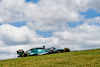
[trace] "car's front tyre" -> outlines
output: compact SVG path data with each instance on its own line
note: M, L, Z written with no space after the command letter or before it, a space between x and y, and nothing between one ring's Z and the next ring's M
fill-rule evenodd
M22 57L28 57L30 55L28 53L24 53L23 52Z

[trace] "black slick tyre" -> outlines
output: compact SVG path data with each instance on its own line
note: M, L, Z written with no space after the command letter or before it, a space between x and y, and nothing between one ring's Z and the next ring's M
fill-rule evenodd
M24 53L23 52L22 57L28 57L30 55L28 53Z
M70 52L70 49L69 48L65 48L64 51L65 52Z

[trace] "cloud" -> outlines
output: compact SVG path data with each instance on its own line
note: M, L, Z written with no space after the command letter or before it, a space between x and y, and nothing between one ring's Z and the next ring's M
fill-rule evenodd
M57 0L48 0L46 1L42 0L36 5L40 5L38 7L40 12L36 14L38 14L33 22L28 22L27 24L30 29L37 30L43 30L41 31L46 30L50 30L65 29L66 27L66 23L68 22L70 22L75 21L73 22L79 21L83 19L83 15L82 17L78 12L81 10L77 10L77 11L70 7L72 5L74 4L72 3L71 3L67 0L68 1L64 0L63 1ZM70 5L69 7L67 4L70 3L69 5ZM74 3L77 4L77 3L78 2Z
M38 42L38 38L39 36L40 35L36 34L36 32L31 30L26 26L20 27L20 28L12 26L13 25L6 24L4 24L0 26L0 39L1 43L5 44L6 45L13 45L26 44L34 43Z
M66 31L60 31L52 33L55 34L53 36L58 38L59 40L59 44L62 46L67 46L71 48L73 51L74 49L77 50L89 49L96 48L100 48L100 44L99 46L100 42L99 43L100 37L100 35L99 37L100 31L100 27L98 26L92 25L85 24L78 26L75 28L71 28L64 30Z
M30 29L35 30L50 30L65 29L66 27L66 23L69 22L75 22L83 20L85 18L78 12L84 12L91 8L92 9L99 11L99 0L83 0L85 1L79 0L48 0L44 1L46 0L41 0L37 3L27 2L24 1L26 0L2 0L0 3L1 7L0 8L0 23L12 23L20 21L21 23L21 21L25 21L29 22L27 24ZM96 6L95 4L96 2Z
M100 24L100 16L96 17L88 19L85 20L84 23L90 24L94 25L92 24L98 24L96 25Z
M84 19L82 15L79 14L79 12L84 12L91 8L92 9L99 11L98 8L99 10L99 3L96 3L99 2L99 0L83 0L85 1L79 0L48 0L44 1L46 0L41 0L37 3L27 2L24 1L26 0L8 0L10 1L6 0L2 0L0 3L1 4L0 11L0 23L12 23L20 21L27 21L27 24L30 29L35 30L43 30L41 31L45 30L48 31L46 30L51 30L66 29L66 23L69 22L75 22L80 21ZM97 4L96 6L95 3Z
M83 17L77 12L82 11L79 9L82 7L77 7L81 5L81 4L79 3L83 3L81 1L78 3L77 3L78 1L76 0L75 1L73 4L73 0L70 1L66 0L68 1L64 0L63 1L57 0L41 0L37 3L36 4L31 2L26 2L23 0L9 0L11 1L6 0L2 0L0 3L1 4L0 11L0 23L11 23L21 21L31 21L31 24L34 26L36 26L35 30L38 30L36 29L41 30L53 30L54 27L55 29L60 27L61 28L62 26L65 27L66 22L73 21L79 21L83 19ZM30 23L28 23L28 26L31 27ZM76 7L80 8L78 9L76 11ZM76 6L75 8L72 6ZM87 8L83 7L85 8L84 10ZM79 4L80 4L80 5L76 5ZM47 29L45 28L48 27ZM41 25L38 25L39 24ZM41 29L40 28L41 26Z
M12 59L17 58L17 54L0 54L0 58L1 56L0 60L5 60L10 59L14 58Z
M100 9L99 11L100 7L100 3L99 5L100 0L91 0L89 3L89 7L100 13Z
M36 14L39 14L35 16L37 17L33 17L36 19L33 21L29 21L27 24L29 28L35 30L40 30L42 31L47 30L45 31L50 30L56 30L61 29L59 30L66 29L66 25L67 27L66 23L69 22L74 22L81 21L85 18L78 12L84 12L88 10L89 9L97 9L97 7L95 7L91 4L94 4L99 1L97 0L94 2L94 0L83 0L85 1L79 0L61 0L63 1L59 0L50 0L44 1L46 0L42 0L37 4L37 8L39 8L39 11L38 9ZM97 4L99 5L98 2Z

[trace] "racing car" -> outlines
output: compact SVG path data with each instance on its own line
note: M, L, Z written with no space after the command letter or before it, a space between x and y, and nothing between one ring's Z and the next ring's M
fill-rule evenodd
M49 54L56 53L65 52L69 52L71 50L67 48L63 49L57 49L53 47L45 49L45 46L42 47L32 48L25 52L24 51L23 49L19 49L17 52L17 53L19 56L17 57L25 57L29 56L40 55Z

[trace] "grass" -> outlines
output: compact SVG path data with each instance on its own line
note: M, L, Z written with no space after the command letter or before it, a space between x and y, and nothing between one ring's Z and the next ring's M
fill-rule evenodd
M0 63L0 67L100 67L100 49L95 49L93 50L79 51L72 52L60 53L52 54L37 56L33 56L21 58L13 59L5 60L1 60Z

